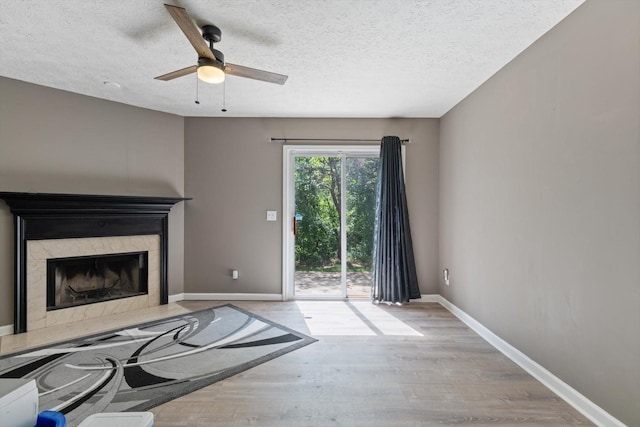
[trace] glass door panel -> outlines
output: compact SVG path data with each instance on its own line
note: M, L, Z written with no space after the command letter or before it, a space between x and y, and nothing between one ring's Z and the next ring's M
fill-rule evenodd
M294 295L309 297L345 297L342 268L342 232L343 198L341 193L343 164L341 156L298 155L294 157L294 218L290 219L294 222L295 236Z
M371 267L373 244L375 213L376 191L379 161L379 157L363 156L348 156L346 160L346 233L347 253L346 280L348 297L371 297Z

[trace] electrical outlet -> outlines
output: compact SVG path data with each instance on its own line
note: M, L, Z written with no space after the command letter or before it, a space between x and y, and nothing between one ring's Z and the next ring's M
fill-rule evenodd
M232 276L233 280L237 280L239 276L239 274L238 270L232 270Z
M269 221L277 221L277 211L267 211L266 220Z
M443 278L445 285L450 286L449 271L448 269L444 269L443 272Z

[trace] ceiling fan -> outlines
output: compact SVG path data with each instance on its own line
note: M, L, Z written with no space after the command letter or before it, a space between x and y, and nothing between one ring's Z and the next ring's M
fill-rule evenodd
M221 31L216 25L204 25L201 32L184 8L166 4L164 6L190 42L198 54L198 64L194 65L159 76L154 79L167 81L196 72L199 79L208 83L223 83L226 74L283 85L289 76L224 62L224 54L213 48L213 44L221 41Z

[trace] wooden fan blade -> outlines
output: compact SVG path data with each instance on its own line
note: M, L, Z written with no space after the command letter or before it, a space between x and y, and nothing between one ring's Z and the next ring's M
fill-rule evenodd
M243 66L234 64L226 63L224 71L226 74L268 82L283 85L288 78L288 76L271 72L261 70Z
M205 57L211 59L215 59L213 53L204 39L199 29L195 24L184 8L166 4L164 6L192 45L198 54L198 57Z
M197 65L193 65L193 66L188 67L168 73L157 77L154 79L166 81L170 80L190 74L196 72L198 67Z

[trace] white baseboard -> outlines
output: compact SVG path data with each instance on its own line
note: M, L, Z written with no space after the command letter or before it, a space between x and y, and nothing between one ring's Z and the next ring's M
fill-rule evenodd
M626 425L601 408L562 380L499 337L475 319L440 295L437 295L439 303L467 325L489 343L535 378L598 426L609 426L624 427Z
M183 300L212 300L235 301L283 301L283 296L280 294L264 294L242 293L183 293Z
M168 299L168 303L178 302L184 300L184 293L180 293L180 294L169 295Z
M14 325L12 324L8 325L6 325L0 326L0 336L9 335L13 334L14 332Z
M223 293L181 293L179 294L171 295L167 298L169 303L182 301L185 300L243 300L266 301L284 301L281 294L253 294L235 293L231 294ZM440 303L441 299L440 295L436 294L423 294L420 299L411 300L412 303Z
M440 303L441 299L441 298L439 294L422 294L420 299L412 300L409 302L414 303Z

